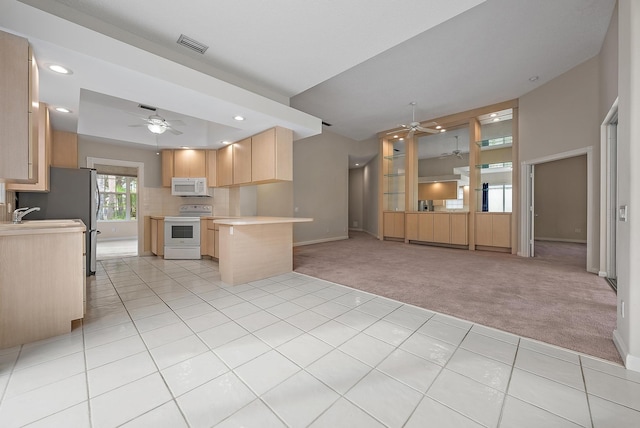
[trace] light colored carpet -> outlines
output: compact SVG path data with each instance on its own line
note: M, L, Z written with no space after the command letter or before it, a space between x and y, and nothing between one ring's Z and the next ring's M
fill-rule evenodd
M612 341L612 333L616 325L616 296L604 279L588 272L582 267L548 258L523 258L508 254L482 251L469 251L377 240L368 234L353 232L350 239L294 248L294 271L331 281L467 320L619 363L622 362Z

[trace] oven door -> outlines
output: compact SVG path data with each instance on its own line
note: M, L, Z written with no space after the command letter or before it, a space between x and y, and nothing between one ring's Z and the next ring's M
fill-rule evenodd
M200 218L182 217L173 217L169 218L165 218L164 227L165 236L164 237L165 247L192 247L200 245Z

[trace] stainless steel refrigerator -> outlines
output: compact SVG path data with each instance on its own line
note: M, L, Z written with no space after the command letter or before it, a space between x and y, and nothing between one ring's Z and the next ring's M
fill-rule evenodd
M96 268L97 214L99 207L99 193L97 185L95 169L83 168L77 169L50 167L50 191L46 193L22 192L17 193L17 204L18 208L39 206L41 211L35 211L26 215L24 220L53 219L81 219L86 227L86 269L87 275L95 274Z

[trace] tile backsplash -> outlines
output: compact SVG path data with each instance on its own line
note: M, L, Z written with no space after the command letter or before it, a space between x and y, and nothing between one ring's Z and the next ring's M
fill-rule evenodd
M226 188L213 188L208 190L213 195L211 198L193 197L184 197L172 196L169 188L163 188L148 187L140 189L139 194L141 206L139 208L143 216L154 215L178 215L178 210L181 205L188 204L208 204L213 205L213 215L220 216L224 216L229 215L229 190Z

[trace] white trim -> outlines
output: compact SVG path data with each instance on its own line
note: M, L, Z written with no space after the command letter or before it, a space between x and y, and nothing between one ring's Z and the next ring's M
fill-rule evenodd
M293 247L309 245L320 243L336 241L349 239L349 237L347 236L341 236L339 237L327 238L315 240L298 242L293 243Z
M590 244L593 242L592 232L593 216L592 214L594 206L593 195L594 182L592 161L593 157L593 146L586 147L521 162L521 179L520 188L522 197L521 202L520 220L521 230L520 254L526 257L530 257L530 251L528 246L530 226L530 218L527 214L529 210L530 202L532 196L528 184L528 173L533 165L584 155L586 154L587 158L587 268L586 270L590 272L599 272L598 267L594 267L593 252Z
M587 241L583 239L577 239L559 238L539 237L534 239L537 241L560 242L575 243L582 243L586 245Z
M611 185L611 181L617 178L612 176L611 165L611 146L609 134L611 123L618 113L618 98L616 98L600 127L600 145L601 149L600 170L600 252L600 269L606 273L606 277L612 271L609 265L612 241L609 236L609 222L617 219L611 217L611 208L613 195L610 194Z
M365 231L361 228L350 228L347 230L352 231L363 232Z
M629 354L628 349L617 328L613 333L613 341L624 363L626 369L631 371L640 372L640 357Z

